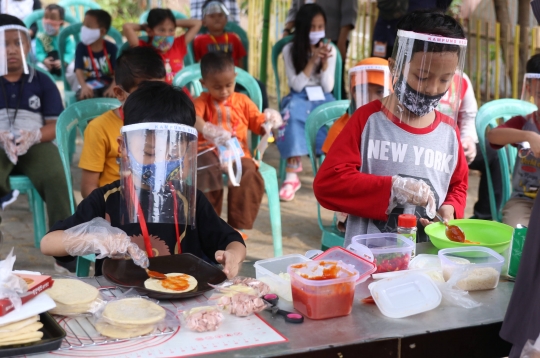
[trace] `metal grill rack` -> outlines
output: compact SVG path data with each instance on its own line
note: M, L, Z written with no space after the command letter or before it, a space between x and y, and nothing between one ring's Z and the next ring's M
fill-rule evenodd
M174 333L178 328L167 327L163 330L157 330L150 334L124 339L115 339L103 336L96 329L92 321L93 320L91 316L64 317L55 315L54 317L62 328L66 331L66 336L62 343L60 350L67 350L93 346L97 346L120 342L129 341L145 338L164 336ZM103 296L110 298L117 297L123 292L116 287L98 287Z

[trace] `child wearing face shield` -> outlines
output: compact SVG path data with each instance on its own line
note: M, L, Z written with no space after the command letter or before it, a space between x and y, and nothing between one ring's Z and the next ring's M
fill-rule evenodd
M280 190L279 195L282 201L293 201L296 192L300 189L301 185L298 173L302 171L301 157L308 154L305 138L305 122L310 112L321 104L336 100L331 93L334 87L334 82L336 59L336 50L325 37L326 16L323 9L317 4L305 4L299 10L295 19L295 31L293 40L283 48L283 56L288 82L291 92L283 98L281 112L285 124L279 130L276 142L282 158L287 160L286 171L286 178ZM326 128L322 128L317 137L317 155L323 154L320 149L326 136Z
M97 97L114 97L114 73L116 64L117 50L116 45L104 39L111 26L112 18L105 10L88 10L85 15L80 35L81 41L76 47L75 60L75 72L80 88L76 93L77 99L80 100Z
M202 192L196 190L197 132L193 126L195 122L195 110L192 102L182 90L172 87L161 81L148 81L141 84L138 89L129 95L124 106L125 121L118 139L121 156L121 179L96 189L80 203L75 214L55 224L41 242L41 249L44 254L54 256L59 260L72 260L72 257L94 253L99 254L96 264L96 275L101 275L103 257L123 258L128 254L140 267L148 267L148 257L190 253L210 263L222 263L224 271L229 278L236 276L246 253L246 249L240 234L220 219Z
M399 33L389 65L392 76L393 93L381 100L376 100L357 109L330 149L314 181L314 192L320 204L328 209L349 214L345 238L345 247L351 242L351 238L356 235L384 232L395 232L397 228L397 217L407 209L412 208L423 225L429 224L436 211L446 220L463 217L466 200L468 176L467 162L461 145L459 131L453 119L440 113L435 108L450 86L455 73L462 73L466 45L465 34L460 24L450 16L430 11L416 11L405 16L398 24ZM421 225L417 237L418 242L428 241Z
M72 63L75 55L75 43L72 37L66 38L66 47L63 59L59 59L58 40L58 35L63 28L65 11L61 6L54 4L49 4L44 11L44 16L42 20L43 28L43 32L38 32L36 39L36 58L39 66L45 69L52 74L56 76L61 76L61 70L62 62L68 67L66 77L73 73L73 67Z
M167 83L172 84L173 78L184 67L184 58L187 53L187 45L192 42L202 26L201 20L189 19L177 20L170 9L164 9L156 8L149 11L147 19L147 24L141 24L127 23L123 25L123 33L131 47L141 46L154 47L162 57L167 72L166 79ZM140 40L137 34L138 31L146 31L148 34L148 41ZM176 28L178 27L187 29L186 33L178 37L175 36Z

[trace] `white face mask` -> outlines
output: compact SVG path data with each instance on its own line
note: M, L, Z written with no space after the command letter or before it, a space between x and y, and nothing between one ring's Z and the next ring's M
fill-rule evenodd
M97 41L101 36L100 29L92 29L85 26L82 26L81 31L80 38L81 36L81 42L85 45L89 45Z
M323 30L321 31L312 31L309 33L310 43L313 45L317 44L319 41L325 37L325 31Z

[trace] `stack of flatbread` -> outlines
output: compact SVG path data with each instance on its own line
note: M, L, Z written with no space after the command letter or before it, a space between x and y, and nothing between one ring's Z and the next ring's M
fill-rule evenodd
M91 311L91 310L99 296L99 292L96 288L77 279L55 279L54 282L53 287L48 290L47 293L56 303L56 307L48 312L59 315L72 315L79 314Z
M43 327L43 324L39 320L39 316L38 315L19 321L0 326L0 347L3 346L28 343L38 341L43 337L43 332L37 331Z
M136 297L134 298L127 298L114 301L108 303L103 311L101 319L95 325L98 332L105 336L118 339L136 337L151 333L159 322L165 318L166 314L165 310L158 305L146 299Z

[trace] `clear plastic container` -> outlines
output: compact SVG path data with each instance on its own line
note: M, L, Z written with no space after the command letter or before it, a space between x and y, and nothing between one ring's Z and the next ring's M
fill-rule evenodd
M257 279L269 285L271 292L276 294L283 299L292 302L291 282L288 278L287 268L292 264L307 262L311 260L304 256L299 254L293 254L269 259L256 261L254 265Z
M310 319L323 319L349 315L351 313L354 297L355 287L359 274L353 267L342 263L344 262L323 260L324 261L313 261L289 266L288 270L291 280L293 303L294 308Z
M454 274L459 275L455 279L457 278L456 287L468 291L492 289L497 287L502 267L504 263L504 258L493 250L488 248L476 246L453 248L440 250L438 254L441 264L444 279L447 281L451 279Z
M359 277L356 283L357 284L361 283L366 281L373 272L375 272L376 268L375 264L366 260L352 252L341 247L337 246L329 249L312 259L315 261L327 260L336 261L341 261L346 264L352 265L359 272Z
M415 244L410 240L401 235L393 233L381 233L379 234L357 235L352 238L351 243L347 249L353 252L359 251L354 246L361 245L367 246L372 252L374 256L374 262L376 265L376 272L379 273L392 271L407 270Z

